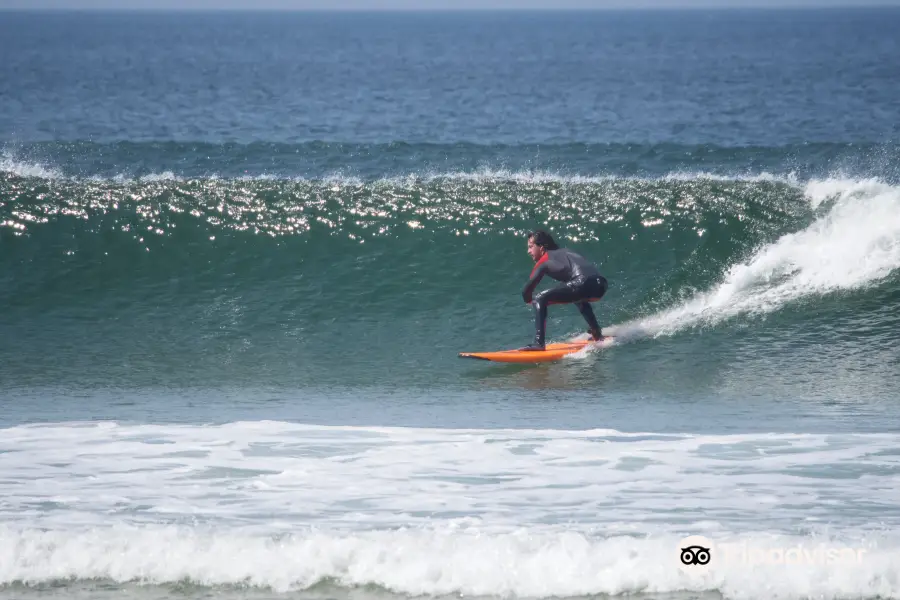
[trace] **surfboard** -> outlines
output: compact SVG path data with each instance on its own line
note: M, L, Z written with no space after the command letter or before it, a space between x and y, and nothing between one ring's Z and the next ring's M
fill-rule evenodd
M458 357L478 359L497 362L516 363L534 363L555 361L584 349L589 346L605 346L612 342L612 337L606 336L597 342L587 339L547 344L543 351L522 350L516 349L482 352L460 352Z

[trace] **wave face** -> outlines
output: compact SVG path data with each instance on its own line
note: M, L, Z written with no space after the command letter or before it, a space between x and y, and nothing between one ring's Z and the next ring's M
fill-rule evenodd
M411 382L426 364L434 368L463 347L504 347L529 337L530 308L522 305L518 292L531 267L524 249L524 233L538 227L548 227L559 240L596 260L611 283L611 291L598 307L606 330L627 342L709 328L737 339L772 315L784 321L775 337L800 340L863 332L869 353L893 346L898 317L885 304L897 296L900 259L900 187L887 178L801 176L792 172L731 175L678 171L657 176L583 175L492 169L379 176L193 176L171 173L76 176L44 163L26 163L8 156L0 181L0 225L5 249L0 260L2 324L11 343L2 347L4 363L26 381L40 380L54 362L70 365L67 377L120 376L134 379L219 381L308 380L337 383L348 369L371 381L397 381L387 367L407 368ZM573 311L555 310L551 320L551 336L560 337L582 327ZM353 356L334 340L348 338L379 351ZM434 358L434 340L439 340L443 356Z

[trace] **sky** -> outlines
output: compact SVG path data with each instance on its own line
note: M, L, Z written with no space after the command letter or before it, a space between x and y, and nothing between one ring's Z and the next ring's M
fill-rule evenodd
M127 9L150 10L156 9L221 10L247 9L260 10L390 10L503 9L616 9L620 8L745 7L795 7L887 5L900 7L900 0L0 0L0 9Z

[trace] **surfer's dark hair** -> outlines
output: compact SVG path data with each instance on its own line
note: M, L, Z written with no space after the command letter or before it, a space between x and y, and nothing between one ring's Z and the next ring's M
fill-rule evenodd
M560 248L549 233L543 230L536 230L528 233L527 239L531 239L536 246L540 246L548 250L555 250Z

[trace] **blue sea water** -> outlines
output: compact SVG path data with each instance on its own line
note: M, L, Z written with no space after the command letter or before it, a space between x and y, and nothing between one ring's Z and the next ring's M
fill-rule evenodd
M449 598L891 598L900 596L900 427L900 35L900 9L388 13L146 12L0 12L0 598ZM518 347L533 337L532 313L519 294L531 268L523 234L539 226L598 263L611 287L595 311L614 345L550 364L511 366L459 359L458 352ZM552 306L547 328L553 341L584 333L585 325L573 307ZM709 567L680 562L688 535L713 549Z

